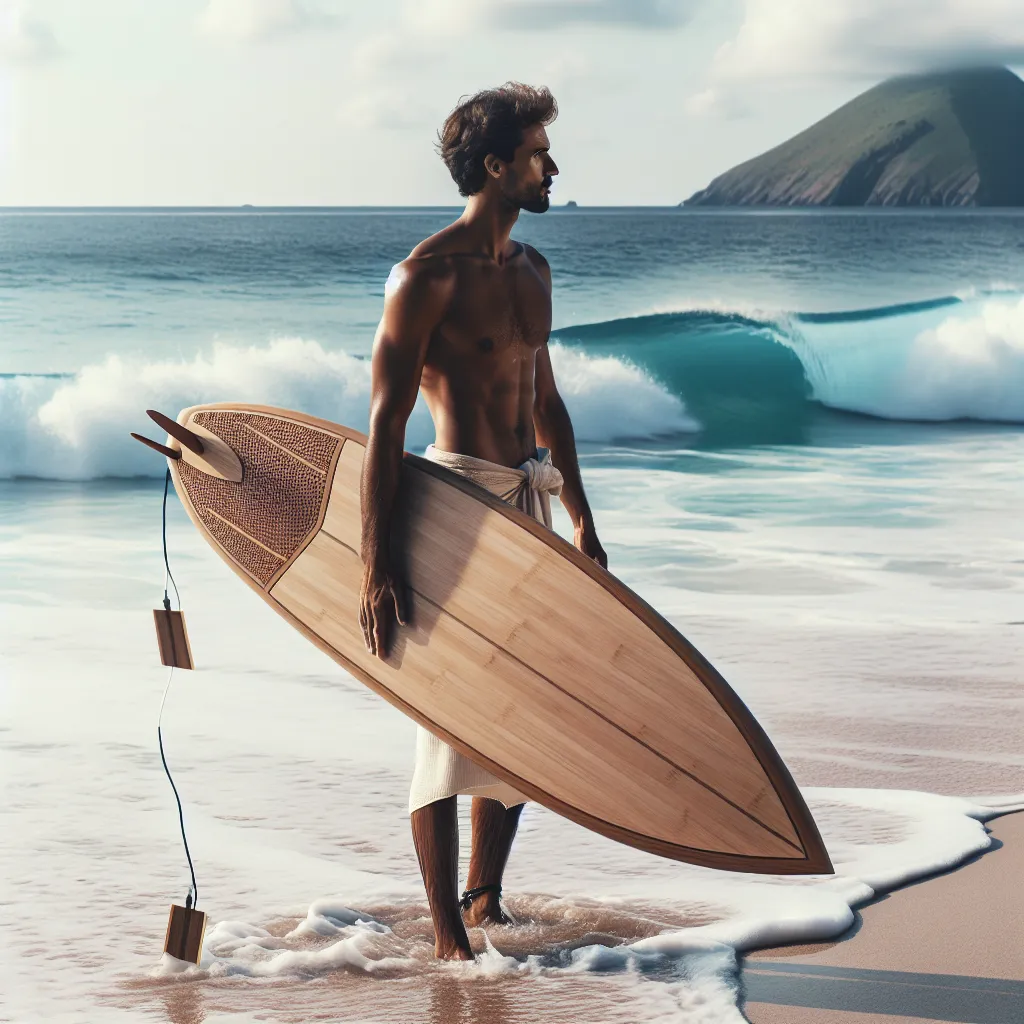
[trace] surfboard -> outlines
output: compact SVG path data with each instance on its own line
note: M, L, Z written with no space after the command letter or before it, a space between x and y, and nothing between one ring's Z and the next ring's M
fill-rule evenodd
M415 455L405 454L393 545L409 588L411 623L397 628L386 663L367 653L358 622L361 564L360 478L367 437L355 430L295 411L231 403L190 407L176 421L193 432L189 448L169 435L171 476L186 511L209 544L276 612L357 679L452 746L533 800L599 834L655 854L712 868L783 874L828 874L833 868L812 816L781 758L748 709L710 663L667 621L619 580L541 524L477 486Z

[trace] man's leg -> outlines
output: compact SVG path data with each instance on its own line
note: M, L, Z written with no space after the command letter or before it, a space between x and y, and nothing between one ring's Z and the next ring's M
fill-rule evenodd
M472 889L487 885L500 885L522 810L522 804L507 809L500 801L487 798L475 797L472 802L472 850L466 889ZM510 924L510 919L502 913L497 892L488 892L477 897L463 915L466 925L472 927L487 923Z
M443 959L474 959L459 908L458 873L459 834L457 815L457 797L453 796L427 804L411 814L412 835L425 887L435 932L435 955Z

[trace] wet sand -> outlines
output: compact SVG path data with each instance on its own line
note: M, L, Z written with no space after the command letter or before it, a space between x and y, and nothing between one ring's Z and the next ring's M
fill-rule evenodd
M965 1024L1015 1024L1024 1018L1024 812L992 821L993 848L955 871L905 887L861 908L854 928L838 943L769 949L749 954L744 965L745 1012L752 1024L933 1024L938 1021Z

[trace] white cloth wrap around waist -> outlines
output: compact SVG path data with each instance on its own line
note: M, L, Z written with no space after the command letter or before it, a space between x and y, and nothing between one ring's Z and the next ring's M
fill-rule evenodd
M550 462L550 451L546 448L538 448L536 458L531 458L514 468L467 456L444 451L429 445L424 457L470 480L551 528L550 495L560 495L563 484L563 476Z
M560 494L563 483L562 475L551 463L549 449L539 448L536 456L514 468L438 449L431 445L426 449L425 458L442 466L477 484L551 528L550 496ZM409 802L410 813L433 802L461 794L493 798L510 807L523 803L528 799L422 727L418 725L415 764Z

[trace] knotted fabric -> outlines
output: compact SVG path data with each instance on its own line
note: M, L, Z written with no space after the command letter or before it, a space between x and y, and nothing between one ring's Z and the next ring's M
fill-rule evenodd
M424 457L475 483L551 528L550 496L560 494L563 484L562 474L551 464L549 449L539 448L536 457L527 460L518 467L510 467L438 449L430 445ZM409 800L410 813L433 802L461 794L493 798L509 807L526 802L526 797L482 768L422 727L418 725L415 765Z
M476 483L510 504L552 528L550 496L560 494L564 481L561 473L551 462L549 448L537 448L537 457L528 459L517 467L509 467L464 455L444 451L429 445L424 457Z

